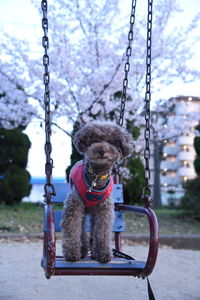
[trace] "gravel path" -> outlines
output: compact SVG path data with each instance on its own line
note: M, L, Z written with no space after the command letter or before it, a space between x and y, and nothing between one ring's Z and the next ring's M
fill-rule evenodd
M44 276L43 271L40 266L40 262L42 250L42 243L41 242L27 242L23 243L15 242L9 242L0 244L0 300L98 300L144 300L148 299L147 293L146 280L138 279L131 277L84 276L76 277L69 276L53 277L48 281ZM182 250L174 250L167 248L161 248L159 252L158 262L154 271L150 277L150 281L155 294L156 300L200 300L200 251ZM141 246L124 246L123 251L139 259L144 259L147 251L147 247Z

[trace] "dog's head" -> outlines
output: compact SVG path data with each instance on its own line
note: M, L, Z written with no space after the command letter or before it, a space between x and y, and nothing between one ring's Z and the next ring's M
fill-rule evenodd
M112 164L121 159L129 155L132 151L132 147L133 143L131 135L119 126L110 122L98 122L94 121L84 126L75 134L74 139L74 144L79 153L82 154L90 161L97 164Z

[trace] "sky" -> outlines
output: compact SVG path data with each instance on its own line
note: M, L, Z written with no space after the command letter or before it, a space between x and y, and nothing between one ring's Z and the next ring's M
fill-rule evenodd
M21 38L27 39L31 44L31 50L34 55L39 57L43 52L42 45L39 49L37 42L43 35L41 27L41 18L30 0L0 0L0 31L2 26L8 34ZM29 157L27 169L31 174L32 177L41 177L45 176L44 169L45 162L44 147L44 131L39 127L39 122L36 120L28 126L25 133L27 133L31 141L32 146L29 152ZM65 177L65 168L70 164L71 144L70 138L65 134L59 130L54 130L51 138L53 146L52 159L53 157L54 165L53 174L54 178L59 177ZM171 87L167 87L161 91L162 95L169 98L173 96L181 95L194 96L200 96L200 81L188 84L177 84ZM196 13L200 11L200 0L181 0L180 3L185 12L183 13L182 17L174 21L174 27L178 22L182 25L189 23ZM200 64L200 58L196 58L193 62L194 65ZM129 13L129 8L125 5L125 1L123 0L123 10L127 10ZM143 0L138 0L138 4L142 10ZM49 5L56 0L48 0ZM130 6L130 0L127 0L126 4Z

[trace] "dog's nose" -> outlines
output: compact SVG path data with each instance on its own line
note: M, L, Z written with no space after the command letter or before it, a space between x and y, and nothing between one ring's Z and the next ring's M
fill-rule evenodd
M105 151L101 149L99 152L99 154L103 157L105 155Z

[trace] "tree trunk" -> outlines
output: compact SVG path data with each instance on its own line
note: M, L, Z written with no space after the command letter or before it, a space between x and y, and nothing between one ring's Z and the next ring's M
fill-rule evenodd
M153 192L153 200L154 208L160 208L162 205L161 197L161 193L160 174L160 168L162 156L163 143L162 142L154 141L153 161L154 165L154 173Z

